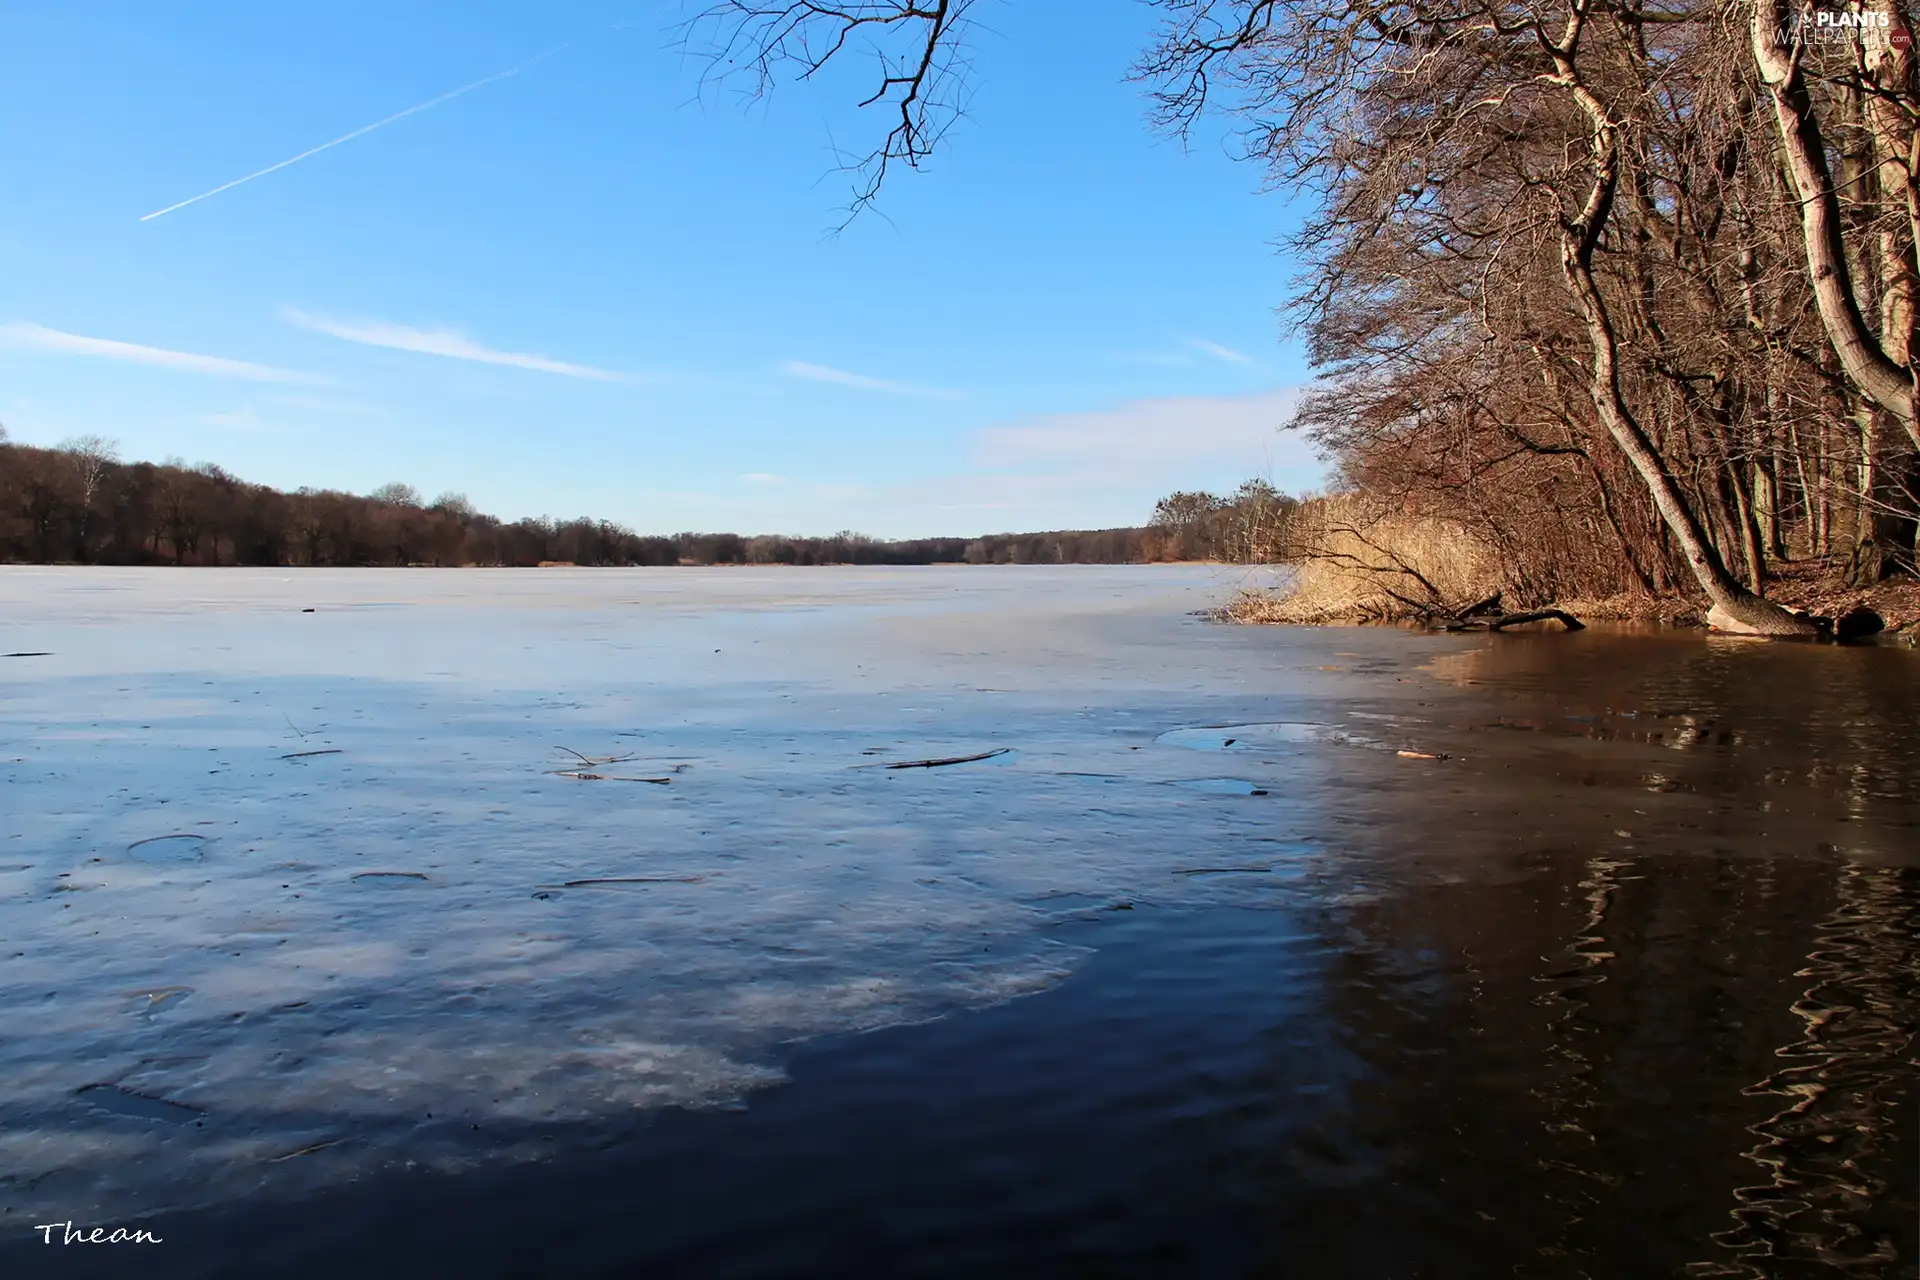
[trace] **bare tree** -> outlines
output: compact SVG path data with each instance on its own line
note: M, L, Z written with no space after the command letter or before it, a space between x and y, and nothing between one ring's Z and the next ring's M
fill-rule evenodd
M401 482L392 482L375 488L367 497L376 502L394 506L409 507L420 507L424 504L419 491L412 486Z
M65 457L74 477L77 488L76 555L83 562L88 558L88 537L91 512L100 484L111 466L119 462L118 444L95 433L65 439L56 448Z
M470 499L463 493L448 491L439 495L432 504L432 509L440 512L464 524L469 523L475 518L477 512Z

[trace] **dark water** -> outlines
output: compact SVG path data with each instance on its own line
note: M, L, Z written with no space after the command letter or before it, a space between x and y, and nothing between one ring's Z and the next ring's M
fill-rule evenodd
M921 1024L795 1044L782 1061L790 1079L731 1110L654 1112L622 1126L532 1128L516 1137L553 1143L554 1159L451 1176L396 1169L315 1194L164 1215L150 1223L169 1243L146 1251L0 1249L7 1274L415 1276L1165 1275L1311 1277L1914 1276L1920 1252L1920 742L1920 662L1906 653L1593 632L1466 641L1380 633L1238 633L1227 643L1302 667L1339 667L1338 688L1246 738L1222 729L1196 802L1261 805L1258 750L1323 725L1318 768L1287 780L1282 831L1207 826L1206 847L1178 850L1166 883L1219 882L1212 900L1143 883L1132 897L1059 904L1058 938L1093 949L1071 978L1039 994Z

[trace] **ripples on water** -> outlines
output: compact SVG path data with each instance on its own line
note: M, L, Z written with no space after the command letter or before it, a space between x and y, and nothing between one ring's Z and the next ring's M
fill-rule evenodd
M1781 1109L1750 1128L1760 1142L1745 1154L1759 1167L1765 1181L1735 1189L1737 1227L1716 1235L1716 1243L1740 1256L1739 1265L1697 1265L1695 1274L1768 1276L1774 1263L1799 1256L1856 1274L1892 1271L1903 1259L1897 1233L1873 1228L1885 1205L1911 1205L1911 1185L1897 1185L1913 1173L1910 1144L1903 1153L1899 1126L1913 1130L1913 1078L1903 1054L1913 1046L1915 1001L1920 1000L1920 910L1916 910L1914 876L1891 868L1848 868L1837 887L1833 908L1817 925L1814 949L1795 977L1810 983L1792 1011L1805 1024L1802 1037L1775 1052L1787 1064L1745 1092L1778 1101Z

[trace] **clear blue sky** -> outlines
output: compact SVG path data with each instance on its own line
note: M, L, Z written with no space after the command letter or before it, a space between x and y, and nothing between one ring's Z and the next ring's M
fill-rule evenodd
M696 92L700 68L677 49L678 0L589 0L567 5L442 0L0 3L0 423L27 443L98 432L135 458L213 461L255 482L365 490L398 479L430 495L452 490L501 515L609 516L646 531L697 529L904 536L1140 523L1172 488L1228 488L1252 473L1306 488L1321 470L1301 442L1274 431L1306 373L1300 349L1276 314L1291 268L1274 250L1292 215L1212 134L1187 151L1149 131L1140 89L1122 78L1153 17L1131 0L982 0L970 113L927 172L898 172L873 214L832 236L846 193L829 145L870 146L886 121L852 108L854 82L781 88L759 105ZM160 218L145 216L565 44L533 66Z

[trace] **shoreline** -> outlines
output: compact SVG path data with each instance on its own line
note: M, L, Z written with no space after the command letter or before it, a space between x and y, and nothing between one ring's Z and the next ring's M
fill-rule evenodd
M1816 617L1834 619L1860 608L1871 610L1884 624L1882 631L1865 641L1920 648L1920 580L1900 576L1866 587L1851 587L1822 562L1803 562L1785 566L1766 584L1766 599ZM1276 592L1245 591L1216 611L1218 620L1243 625L1338 626L1351 625L1416 625L1428 616L1406 607L1379 610L1375 601L1340 600L1322 605ZM1709 601L1688 591L1669 591L1660 595L1626 594L1599 599L1558 599L1525 606L1560 609L1586 622L1649 624L1681 630L1705 630Z

